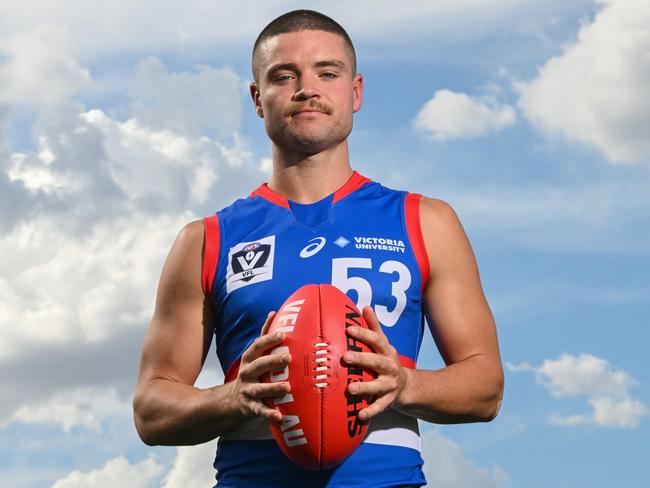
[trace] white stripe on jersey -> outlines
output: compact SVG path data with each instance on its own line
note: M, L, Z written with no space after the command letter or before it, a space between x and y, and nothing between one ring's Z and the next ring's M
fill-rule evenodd
M363 441L367 443L406 447L414 449L421 453L421 444L418 425L416 418L404 415L394 410L390 409L378 415L372 419L366 437ZM238 440L249 440L272 439L273 437L265 419L261 417L256 417L246 422L237 429L221 435L221 441Z

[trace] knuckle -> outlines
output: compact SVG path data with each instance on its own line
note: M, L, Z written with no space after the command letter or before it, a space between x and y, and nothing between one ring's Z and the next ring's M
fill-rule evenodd
M260 397L261 389L262 384L252 384L249 391L250 392L250 396L254 398L258 398Z

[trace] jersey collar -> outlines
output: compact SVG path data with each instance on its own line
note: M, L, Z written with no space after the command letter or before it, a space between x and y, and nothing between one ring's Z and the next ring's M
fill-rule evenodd
M361 175L355 170L348 181L337 190L334 192L332 202L335 203L353 192L365 184L373 180ZM290 208L289 202L286 197L276 193L268 187L268 183L264 183L250 194L251 197L259 196L281 207Z

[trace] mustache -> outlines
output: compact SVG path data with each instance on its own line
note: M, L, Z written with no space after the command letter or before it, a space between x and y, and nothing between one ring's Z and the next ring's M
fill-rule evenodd
M331 112L330 108L326 105L317 101L312 101L307 104L299 105L294 105L290 107L287 111L286 115L290 116L302 110L309 109L313 109L322 112L326 114L330 114Z

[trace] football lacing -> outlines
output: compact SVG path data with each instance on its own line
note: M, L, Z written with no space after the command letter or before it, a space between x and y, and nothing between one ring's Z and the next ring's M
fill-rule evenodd
M320 388L324 388L328 386L328 382L321 380L326 380L329 376L326 372L330 367L326 364L329 358L325 356L330 352L327 348L329 344L327 343L317 343L313 345L316 348L315 355L321 357L316 357L315 361L318 365L313 369L317 372L321 374L315 374L314 379L318 383L315 383L315 387Z

